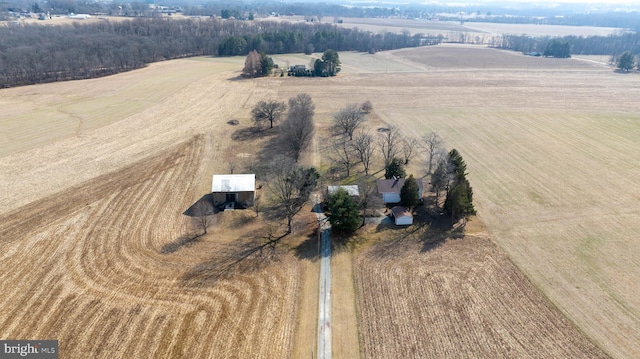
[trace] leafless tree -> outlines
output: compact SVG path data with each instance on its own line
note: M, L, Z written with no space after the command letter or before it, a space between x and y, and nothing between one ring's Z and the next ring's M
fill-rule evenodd
M388 166L392 159L397 156L401 149L401 145L402 137L400 132L397 128L393 126L389 126L387 130L380 133L378 142L383 156L385 167Z
M359 105L354 103L347 106L347 107L340 110L333 116L334 120L333 127L334 131L338 134L344 134L348 136L350 141L353 139L353 135L356 130L366 119L363 112L361 110Z
M280 102L273 100L267 101L261 101L256 104L252 111L252 118L258 127L263 121L269 121L270 125L270 128L273 128L273 124L280 119L287 107L284 102Z
M296 162L297 162L301 154L310 144L315 131L313 120L315 107L310 96L305 93L303 93L289 99L289 109L286 119L280 127L280 141L285 152Z
M343 137L338 140L333 147L332 160L338 164L346 170L346 177L350 177L350 171L354 163L357 156L352 145Z
M314 168L304 168L300 167L289 158L285 157L279 157L274 160L271 167L271 179L268 186L281 212L287 220L287 234L291 233L292 229L292 222L294 217L302 208L309 198L311 192L315 187L319 176L317 172Z
M445 151L444 148L444 143L443 139L439 136L437 132L433 131L422 138L424 147L427 153L428 159L428 174L432 174L435 166L438 161L438 156Z
M410 138L402 138L402 149L404 164L408 165L410 161L414 154L415 149L418 144L418 140L417 139L413 137L408 137Z
M375 208L382 205L382 198L378 195L377 190L376 184L374 179L369 177L365 177L358 182L359 188L359 200L360 208L362 211L362 225L364 225L367 214L368 209Z
M247 56L245 60L245 64L242 72L242 76L247 77L255 77L262 73L262 69L261 58L260 54L255 50L252 50Z
M254 199L252 203L252 208L254 211L257 218L259 215L259 213L262 208L262 205L261 196L257 193L254 194Z
M366 100L361 106L360 110L366 114L368 114L373 110L373 106L370 100Z
M365 175L368 176L371 162L375 152L373 144L373 138L369 132L361 131L356 134L352 143L352 145L364 167Z
M211 219L215 212L214 211L213 205L210 201L200 200L195 206L195 210L194 212L197 216L193 218L197 221L198 228L199 226L203 231L203 235L207 234L207 230L210 224Z

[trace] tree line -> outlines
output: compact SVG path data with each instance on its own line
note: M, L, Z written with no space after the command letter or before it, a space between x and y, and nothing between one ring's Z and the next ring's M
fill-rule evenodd
M534 37L526 35L506 35L499 37L495 37L492 46L504 49L508 49L525 53L537 52L541 53L545 52L551 44L566 44L571 54L594 55L607 55L616 56L621 54L627 50L635 54L640 54L640 33L628 32L627 33L605 36L567 36L559 38L543 37Z
M303 52L308 47L321 52L330 48L336 51L368 51L387 50L420 45L419 37L406 34L380 33L376 34L355 29L340 28L334 25L261 21L222 20L217 18L195 19L141 18L119 22L106 21L98 23L51 26L32 25L0 26L0 88L48 82L99 77L139 68L156 61L204 55L245 55L254 50L270 54Z

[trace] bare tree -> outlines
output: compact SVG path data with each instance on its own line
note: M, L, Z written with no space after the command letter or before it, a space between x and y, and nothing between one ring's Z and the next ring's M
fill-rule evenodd
M202 200L197 202L194 209L194 213L197 217L193 218L197 221L197 225L203 230L203 235L207 234L207 230L210 224L211 216L215 213L213 205L210 201Z
M366 100L361 106L360 110L366 114L370 113L373 109L373 106L370 100Z
M403 138L401 142L402 142L402 149L404 164L408 165L410 161L414 154L415 149L418 143L418 140L412 137L408 138Z
M297 162L301 154L310 144L315 131L313 120L315 107L310 96L305 93L303 93L289 99L289 110L286 119L281 126L280 142L283 146L284 151L296 162Z
M392 159L397 156L400 150L401 143L402 137L398 129L394 126L390 126L386 131L380 133L379 141L378 142L384 159L385 167L388 166Z
M434 167L437 163L439 154L444 153L444 143L443 139L439 136L437 132L433 131L422 138L424 146L428 156L428 174L432 174Z
M372 157L373 159L374 153L373 138L369 132L361 131L356 134L352 143L352 145L364 167L365 175L368 176L371 162Z
M270 125L270 128L273 128L273 124L280 119L287 107L284 102L280 102L273 100L268 101L261 101L256 104L252 111L252 118L258 127L263 121L269 121Z
M281 212L287 220L287 234L291 233L293 217L300 211L309 198L311 192L316 186L319 175L314 168L303 168L296 165L291 158L279 157L272 163L271 170L272 178L268 185L275 200L278 205Z
M355 159L358 155L354 151L354 149L345 138L340 138L337 142L333 147L333 153L332 160L337 163L346 170L346 177L350 177L350 171Z
M366 120L366 118L361 110L359 105L354 103L347 106L339 111L333 116L334 120L333 127L334 131L339 134L344 134L348 136L351 141L353 138L353 134L358 127Z
M365 177L358 182L359 188L359 200L360 208L362 211L362 225L364 225L367 214L368 209L374 208L382 205L382 198L378 195L377 191L377 187L373 178Z

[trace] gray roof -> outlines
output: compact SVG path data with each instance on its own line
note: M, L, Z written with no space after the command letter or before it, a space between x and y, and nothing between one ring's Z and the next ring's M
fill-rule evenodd
M255 191L255 174L223 174L221 175L213 175L212 186L212 192L251 192Z
M377 188L379 193L399 193L404 184L405 180L403 177L398 179L385 179L377 180L376 185L377 183ZM423 188L422 179L416 179L419 188L421 189Z
M411 213L406 207L400 206L393 206L395 207L391 208L392 213L395 218L406 217L413 217Z

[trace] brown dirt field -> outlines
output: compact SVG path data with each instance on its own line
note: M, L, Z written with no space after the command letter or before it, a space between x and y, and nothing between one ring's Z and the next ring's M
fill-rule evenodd
M204 137L198 136L115 172L108 173L5 214L0 220L4 269L0 277L3 296L0 303L0 336L4 338L57 338L60 343L60 352L69 358L158 357L174 358L179 357L288 357L291 353L299 280L299 265L290 253L280 255L277 262L265 265L260 271L244 271L219 278L213 277L218 253L225 250L225 241L235 240L252 227L250 222L255 219L240 212L216 216L215 228L207 235L194 242L185 241L183 236L192 232L189 219L180 215L196 188L205 154Z
M362 352L364 358L491 358L496 357L527 358L607 358L605 354L585 338L523 275L520 271L488 237L486 233L477 233L454 239L450 238L436 245L424 243L403 229L396 229L393 234L385 235L394 239L382 242L363 251L356 257L355 270L360 315Z

